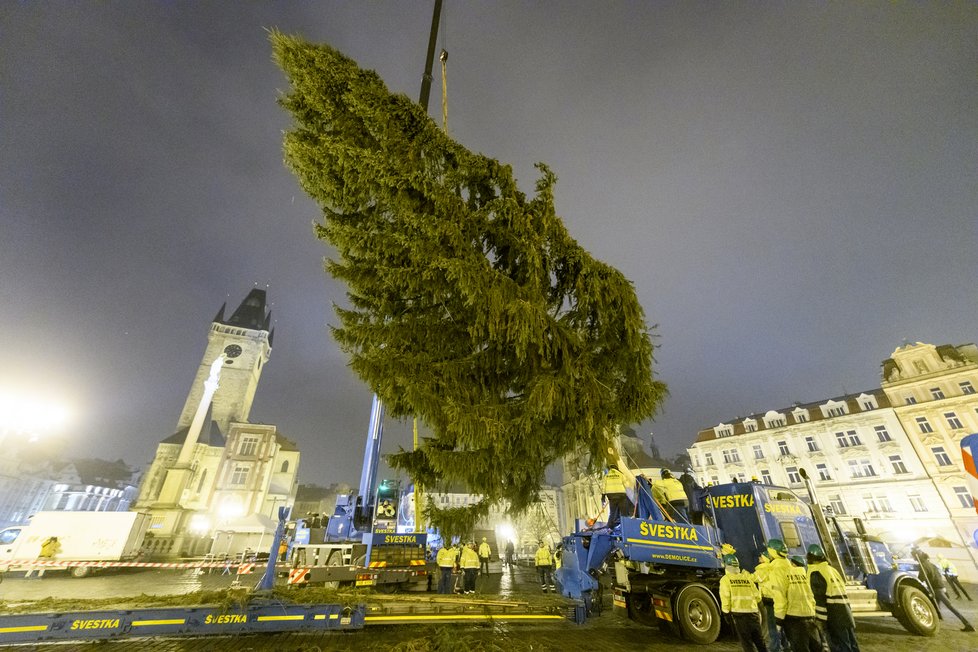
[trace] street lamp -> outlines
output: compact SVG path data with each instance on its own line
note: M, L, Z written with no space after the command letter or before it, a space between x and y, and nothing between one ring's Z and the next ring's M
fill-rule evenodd
M70 412L64 405L5 388L0 388L0 439L0 444L4 444L9 436L16 435L27 436L29 441L37 441L41 435L61 429L69 422Z

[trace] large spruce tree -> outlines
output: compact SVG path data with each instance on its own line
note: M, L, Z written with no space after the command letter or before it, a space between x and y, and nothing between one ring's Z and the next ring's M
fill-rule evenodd
M524 510L536 497L548 465L566 454L581 454L603 463L615 425L636 423L652 415L665 394L665 386L653 378L651 334L631 284L618 270L593 258L570 237L554 207L555 175L542 163L534 197L528 199L516 186L510 167L454 143L410 98L389 92L376 72L365 70L333 48L273 32L274 57L292 86L279 102L295 119L285 138L285 160L305 190L324 210L316 234L333 245L337 254L326 262L327 272L348 284L349 307L336 307L340 325L332 330L354 369L396 417L417 417L434 433L416 450L390 455L389 462L429 488L461 484L486 498L476 512L504 500L514 513ZM458 523L467 518L446 513L441 518Z

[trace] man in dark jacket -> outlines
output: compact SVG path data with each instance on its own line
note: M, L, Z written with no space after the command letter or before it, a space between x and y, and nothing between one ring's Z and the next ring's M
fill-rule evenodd
M916 551L916 557L920 565L920 571L917 577L926 583L931 589L938 606L942 604L958 617L964 626L961 631L974 633L975 629L970 623L953 605L948 597L943 575L938 567L929 559L929 555L922 551Z

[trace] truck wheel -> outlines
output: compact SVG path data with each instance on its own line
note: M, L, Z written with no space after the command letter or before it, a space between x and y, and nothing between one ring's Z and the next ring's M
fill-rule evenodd
M690 586L680 591L675 604L674 616L678 624L681 634L686 640L698 644L706 645L714 642L718 637L721 623L720 616L713 598L708 590L699 586Z
M898 599L893 611L894 615L903 627L910 633L922 636L935 636L939 628L938 615L935 607L929 598L919 588L905 584L898 587Z
M77 578L83 578L89 576L91 573L91 568L83 566L73 566L70 572L72 577Z
M339 550L333 550L327 559L326 566L343 566L343 553ZM327 589L338 589L340 585L340 581L327 581L322 585Z

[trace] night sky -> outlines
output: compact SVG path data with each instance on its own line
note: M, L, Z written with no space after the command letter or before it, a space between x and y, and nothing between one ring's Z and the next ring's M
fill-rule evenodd
M978 340L978 74L978 3L501 2L445 0L439 48L448 49L449 130L461 144L512 165L523 191L532 192L537 160L555 170L557 210L579 244L632 279L650 323L658 324L657 374L672 391L659 417L636 428L670 456L682 451L702 429L749 414L878 387L880 362L905 341L958 344ZM5 2L0 5L0 294L5 335L0 385L68 404L74 416L62 431L66 453L147 464L159 440L172 433L204 349L209 325L223 301L235 308L253 286L267 287L275 329L275 343L250 419L273 424L300 445L302 482L358 482L371 394L348 368L327 330L345 290L321 271L328 248L312 235L319 212L282 164L282 133L290 119L275 103L287 82L270 58L269 28L330 44L381 75L390 89L418 100L433 2L238 2ZM385 451L410 442L407 426L388 421ZM429 113L440 122L441 75L437 63Z

